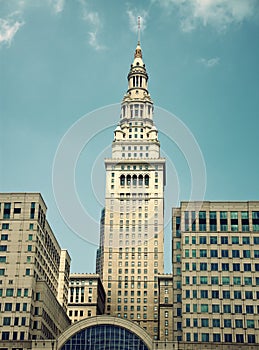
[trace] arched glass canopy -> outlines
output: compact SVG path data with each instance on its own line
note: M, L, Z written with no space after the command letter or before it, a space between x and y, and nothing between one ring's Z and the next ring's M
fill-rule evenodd
M114 325L104 324L88 327L76 333L70 338L66 342L61 348L61 350L149 350L146 344L137 335L130 331L122 327Z

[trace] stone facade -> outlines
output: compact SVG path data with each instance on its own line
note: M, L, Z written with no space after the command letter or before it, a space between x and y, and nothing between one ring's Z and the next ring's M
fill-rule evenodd
M72 322L73 323L81 320L86 318L104 314L105 308L105 292L101 281L99 275L95 274L74 273L70 275L69 286L69 296L68 311L68 315Z
M70 323L65 311L66 310L68 283L66 282L69 276L70 258L66 251L62 251L46 219L46 212L47 208L40 194L36 193L1 193L0 198L0 233L1 237L0 244L0 273L1 315L0 340L12 340L51 339L56 338ZM61 264L61 257L63 253L66 264L65 272ZM59 287L64 291L60 295L61 304L57 301ZM61 270L66 279L59 280Z
M174 285L173 292L174 304L173 321L173 340L178 341L227 343L250 344L259 344L259 202L249 202L182 202L180 208L173 208L173 281Z
M128 77L128 90L122 101L120 121L114 132L114 139L112 145L112 157L105 160L106 178L105 211L102 212L100 245L97 256L97 271L100 275L107 295L106 314L136 321L156 339L158 338L158 275L164 272L164 237L163 233L164 215L165 159L160 157L160 144L158 140L158 133L153 120L153 103L147 89L148 76L142 58L142 52L138 43Z

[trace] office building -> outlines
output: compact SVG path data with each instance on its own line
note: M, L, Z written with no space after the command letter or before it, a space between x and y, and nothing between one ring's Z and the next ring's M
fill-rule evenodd
M259 206L259 202L254 201L248 202L181 202L181 207L173 209L173 291L173 341L200 342L251 344L259 344Z
M160 144L158 138L158 132L153 120L153 103L147 88L148 76L142 57L142 51L139 43L138 43L128 77L128 89L121 104L121 113L119 122L114 132L114 139L112 145L112 157L105 160L106 178L105 211L102 212L100 246L97 256L97 271L100 275L107 295L106 314L136 321L157 340L158 334L158 275L164 272L164 237L163 233L164 213L165 159L160 157Z
M73 323L86 318L100 315L104 314L105 310L105 292L101 281L99 275L95 274L77 273L71 273L69 281L69 290L68 315L72 322Z
M47 207L39 193L0 193L0 229L1 233L0 248L0 293L1 297L0 322L0 340L5 341L9 340L16 341L36 339L52 339L57 337L70 323L66 313L68 294L68 281L70 265L70 258L67 251L61 249L46 219Z

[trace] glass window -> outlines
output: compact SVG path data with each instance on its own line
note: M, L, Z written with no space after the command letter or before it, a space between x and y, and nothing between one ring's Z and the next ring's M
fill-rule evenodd
M212 304L212 312L215 313L219 313L220 312L220 308L219 304Z

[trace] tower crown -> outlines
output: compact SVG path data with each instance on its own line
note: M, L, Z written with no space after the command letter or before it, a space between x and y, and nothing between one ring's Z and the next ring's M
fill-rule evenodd
M146 71L145 65L142 58L142 51L139 40L137 46L137 48L136 46L133 63L131 65L130 71L128 75L128 85L127 96L136 100L136 99L141 100L145 99L149 94L147 89L148 75Z

